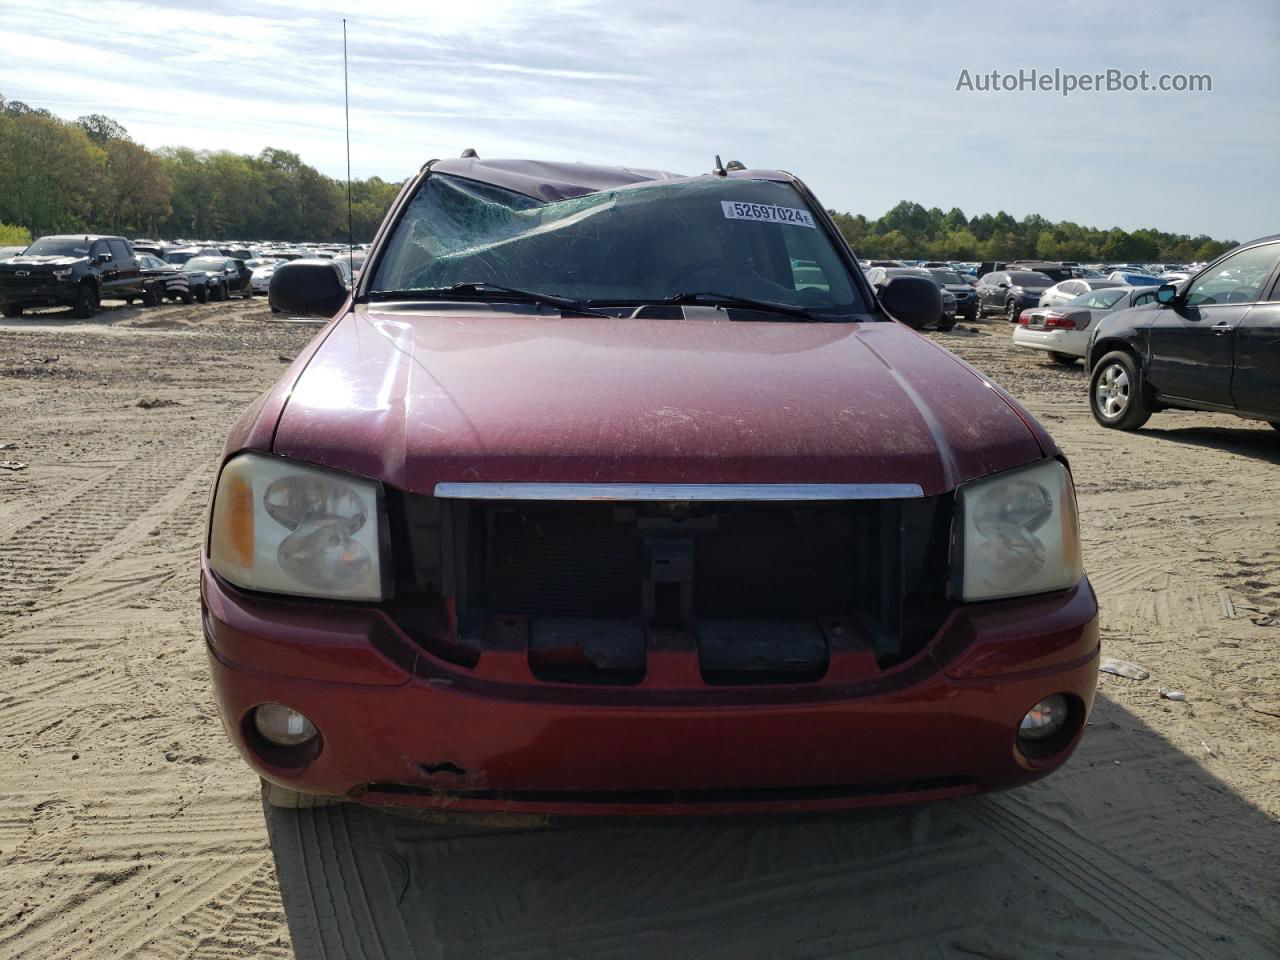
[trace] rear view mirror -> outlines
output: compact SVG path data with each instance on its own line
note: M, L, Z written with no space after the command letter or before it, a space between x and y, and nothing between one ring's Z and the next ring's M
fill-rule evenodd
M1156 292L1156 299L1160 304L1165 305L1171 304L1177 299L1178 293L1176 286L1171 283L1165 283L1160 286Z
M281 265L273 271L269 285L268 296L271 307L278 312L299 316L329 318L335 315L348 298L349 290L336 263L324 260L296 260Z
M942 301L941 290L933 280L919 276L900 275L892 277L878 287L878 296L881 307L893 318L917 330L929 324L937 322L942 313Z

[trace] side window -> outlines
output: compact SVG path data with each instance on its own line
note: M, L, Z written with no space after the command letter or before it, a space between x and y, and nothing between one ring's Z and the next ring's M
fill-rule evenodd
M1280 276L1278 276L1275 284L1274 284L1270 294L1267 298L1267 301L1280 302Z
M111 239L107 241L114 260L118 262L128 261L132 255L127 245L122 240L116 239Z
M1085 287L1077 281L1067 281L1060 284L1059 288L1063 293L1075 296L1085 292Z
M1271 243L1243 250L1220 262L1196 279L1187 292L1186 302L1191 305L1204 305L1251 302L1259 298L1262 286L1274 266L1280 250L1280 243Z
M1153 302L1155 298L1154 292L1147 292L1135 297L1133 302L1133 306L1137 306Z
M95 260L102 255L111 252L108 247L106 241L98 240L92 245L89 256L91 260Z

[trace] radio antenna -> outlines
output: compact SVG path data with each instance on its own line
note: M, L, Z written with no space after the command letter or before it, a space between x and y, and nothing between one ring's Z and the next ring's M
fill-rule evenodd
M342 20L343 26L343 58L344 80L344 108L346 135L348 221L348 241L349 251L348 266L354 271L351 167L349 104L348 71L347 58L347 39L346 18Z

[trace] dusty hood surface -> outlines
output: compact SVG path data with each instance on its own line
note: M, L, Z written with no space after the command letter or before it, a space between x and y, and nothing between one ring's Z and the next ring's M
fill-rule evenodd
M459 309L445 313L356 313L337 321L295 384L278 424L273 448L276 453L378 478L401 489L428 494L441 481L576 482L902 482L919 484L932 495L968 479L1035 460L1044 453L1024 419L973 371L925 339L892 322L836 324L710 320L609 320Z
M45 267L66 267L85 262L87 258L83 257L50 255L51 256L32 256L18 255L11 258L0 261L0 264L20 268L32 266Z

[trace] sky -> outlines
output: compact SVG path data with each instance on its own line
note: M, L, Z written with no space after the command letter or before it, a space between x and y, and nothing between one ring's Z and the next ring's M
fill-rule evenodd
M352 174L401 181L431 158L455 156L469 146L486 158L505 156L607 163L694 173L710 170L716 155L755 167L787 169L804 179L827 207L876 217L902 199L973 215L1001 210L1100 227L1146 227L1241 241L1280 230L1280 11L1275 0L970 4L847 0L661 0L627 4L581 0L351 0L239 0L192 3L62 0L38 4L0 0L0 93L70 119L89 113L109 114L142 144L255 153L267 146L288 149L331 176L345 176L341 19L347 17ZM1209 74L1213 89L1201 92L1073 92L957 89L962 77L1056 68L1066 73Z

